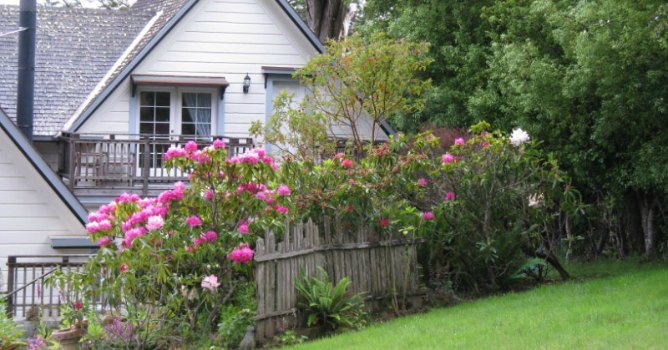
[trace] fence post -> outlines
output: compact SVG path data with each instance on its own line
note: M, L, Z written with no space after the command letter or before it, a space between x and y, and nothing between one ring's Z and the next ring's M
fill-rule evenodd
M6 310L7 314L10 318L13 318L13 310L14 306L13 304L14 296L10 293L14 291L15 285L15 273L16 257L10 256L7 263L8 267L8 289L7 306Z

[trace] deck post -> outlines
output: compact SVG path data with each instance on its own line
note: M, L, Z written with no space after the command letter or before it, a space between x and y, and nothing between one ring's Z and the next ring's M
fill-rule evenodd
M14 299L14 295L10 293L13 292L15 287L15 275L16 257L10 256L7 263L8 269L8 288L7 292L8 294L6 302L7 302L6 312L9 318L13 318L13 313L14 305L13 301Z
M150 169L149 171L150 165L150 141L148 137L143 137L144 156L142 164L142 175L143 183L142 192L144 196L148 196L149 177Z
M75 174L77 161L76 156L77 158L76 149L76 139L80 136L77 134L69 134L68 142L69 150L68 164L69 180L69 185L70 191L73 191L75 186L76 178Z

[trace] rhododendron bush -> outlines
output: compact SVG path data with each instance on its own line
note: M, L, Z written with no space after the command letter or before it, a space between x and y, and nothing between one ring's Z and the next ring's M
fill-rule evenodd
M291 210L291 188L276 181L276 166L273 159L261 149L255 149L245 154L228 158L224 142L217 140L210 146L200 150L193 141L182 147L171 147L165 154L166 166L189 176L189 185L178 182L155 198L141 198L136 195L124 194L90 214L87 229L93 241L101 247L98 253L85 269L89 279L87 285L90 300L100 299L126 314L136 332L136 338L147 337L150 323L160 323L155 329L172 329L187 325L185 329L211 331L218 321L218 313L222 304L234 304L237 291L242 284L252 283L252 269L253 249L256 238L270 228L280 232L283 222Z
M203 331L211 332L222 316L232 310L255 309L248 305L248 292L253 290L253 258L256 239L269 228L280 236L286 219L322 223L325 216L334 218L344 229L354 233L358 224L377 231L382 237L395 239L407 236L423 237L427 243L419 247L419 257L427 282L432 286L447 283L460 290L485 290L502 288L529 258L539 257L558 267L550 237L551 221L561 211L565 181L553 161L546 160L534 149L526 132L517 129L509 136L500 132L487 132L488 125L482 122L444 148L439 139L428 132L409 138L400 136L386 143L369 147L365 157L354 157L343 152L319 163L286 157L279 166L261 148L228 159L224 142L217 140L210 146L199 150L194 142L169 149L165 155L168 167L189 177L188 185L179 182L153 199L125 193L90 215L87 228L92 240L100 246L98 253L86 267L83 280L89 301L101 299L124 318L132 332L124 341L145 344Z
M384 144L369 149L365 157L355 158L341 153L317 165L307 160L283 164L283 181L300 190L294 194L296 207L301 217L316 220L325 215L338 218L340 223L351 228L359 224L369 225L387 234L414 234L424 237L428 243L421 248L420 260L428 282L432 284L448 283L456 288L476 291L503 288L530 257L540 257L561 268L553 253L554 248L550 239L551 225L562 209L566 181L554 161L544 159L529 142L531 136L518 128L509 136L500 132L488 132L489 124L482 123L473 127L469 133L456 138L445 150L438 139L428 131L411 139L402 136ZM534 198L541 198L539 206Z

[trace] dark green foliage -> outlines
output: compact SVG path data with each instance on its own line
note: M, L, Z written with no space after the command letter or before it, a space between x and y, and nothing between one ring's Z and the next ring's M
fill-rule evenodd
M662 150L668 142L668 5L665 1L627 1L605 0L590 1L506 0L465 2L446 0L368 0L362 33L385 31L394 36L430 42L430 54L434 60L425 76L432 79L435 89L422 114L408 114L394 120L395 126L406 131L414 131L419 123L461 127L478 118L488 120L501 130L519 126L541 141L541 150L552 153L591 206L588 219L570 223L582 233L587 233L583 253L594 256L609 251L605 242L612 241L615 254L644 253L648 256L655 255L666 226L666 195L668 191L668 158Z
M323 327L327 330L333 331L342 327L351 328L356 328L362 325L362 319L365 314L364 307L364 303L361 294L353 294L348 291L350 280L346 277L342 278L335 286L330 281L327 273L324 269L319 268L320 276L308 276L302 271L300 279L295 282L295 287L298 292L300 300L299 305L300 310L306 314L308 327L318 325Z

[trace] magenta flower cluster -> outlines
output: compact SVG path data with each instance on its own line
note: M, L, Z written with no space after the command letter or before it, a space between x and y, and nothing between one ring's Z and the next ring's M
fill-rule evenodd
M237 264L247 264L253 259L254 253L249 247L247 243L240 243L240 245L227 255L227 259L232 261Z

